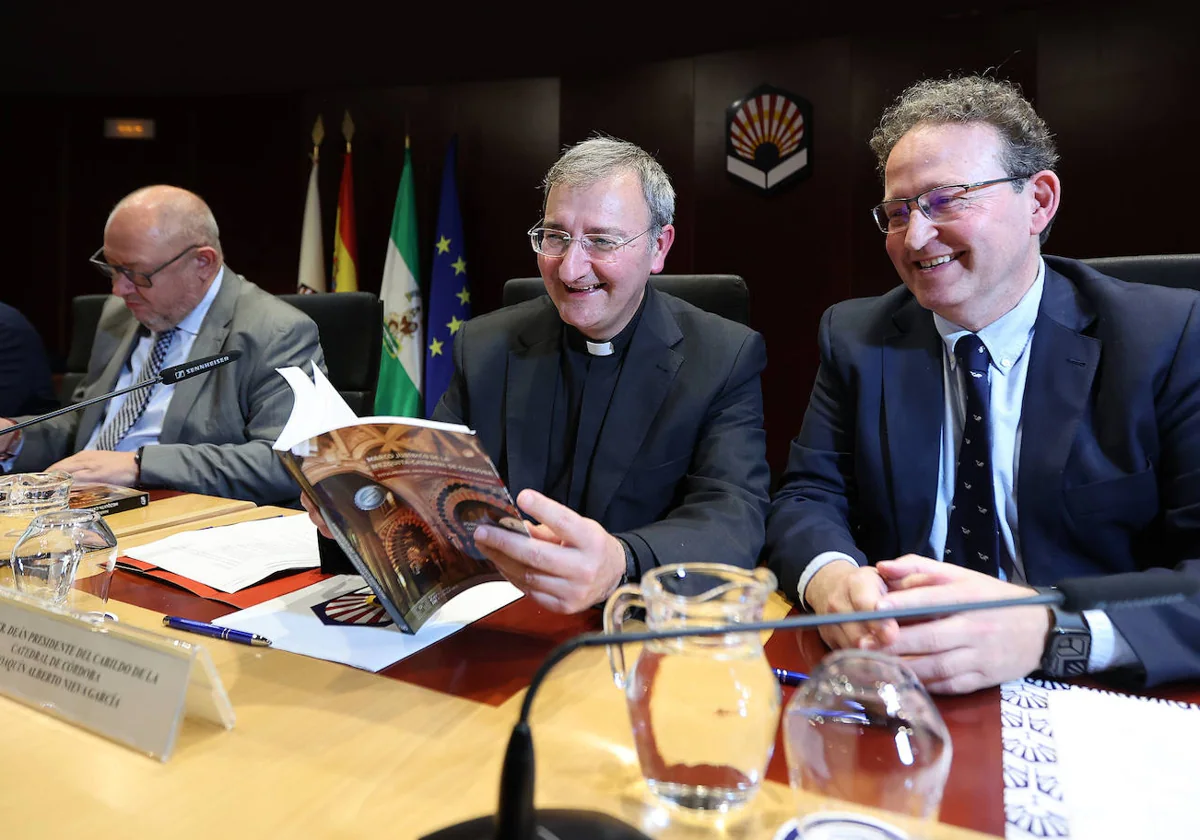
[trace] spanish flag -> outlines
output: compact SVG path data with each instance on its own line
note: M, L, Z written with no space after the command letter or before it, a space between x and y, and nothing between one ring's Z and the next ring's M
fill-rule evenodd
M342 129L346 144L336 217L332 272L333 292L358 291L357 276L357 255L353 191L352 153L351 141L354 131L353 123L347 110L343 119Z

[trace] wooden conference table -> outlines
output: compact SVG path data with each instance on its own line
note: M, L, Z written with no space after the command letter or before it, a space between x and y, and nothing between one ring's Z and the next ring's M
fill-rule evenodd
M4 838L77 836L154 837L356 837L377 833L411 839L467 818L494 812L502 755L529 679L550 648L573 635L598 629L599 615L560 616L542 612L523 599L376 675L322 660L183 635L209 649L238 718L230 732L202 722L185 722L173 757L164 764L14 702L0 699L0 749L10 770L0 791ZM782 743L777 745L767 782L749 807L722 823L673 821L644 797L623 698L614 686L603 650L580 650L556 668L539 693L531 719L537 753L538 807L586 808L610 813L658 838L767 838L795 814L796 803L788 786ZM939 823L925 835L932 840L966 840L1004 833L998 691L938 700L954 740L954 761ZM160 630L163 613L210 620L233 609L152 579L117 571L109 605L124 623ZM816 634L776 633L766 645L772 665L807 671L826 651ZM123 549L184 529L295 512L274 508L245 508L172 523L120 539ZM776 595L767 617L784 616L789 606ZM1200 692L1178 690L1161 695L1196 701ZM203 497L190 500L198 506L213 505Z

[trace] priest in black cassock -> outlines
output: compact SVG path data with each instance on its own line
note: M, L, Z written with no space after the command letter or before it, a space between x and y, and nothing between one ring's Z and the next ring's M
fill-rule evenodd
M471 319L459 330L454 347L455 376L432 417L473 427L523 512L536 522L531 539L498 527L480 526L474 541L511 582L544 608L563 613L578 612L605 600L616 587L662 564L706 561L753 567L762 546L769 495L760 378L766 359L763 337L745 326L704 311L647 285L650 275L661 271L674 238L674 191L661 164L635 144L597 136L568 149L546 174L544 219L529 232L548 295Z

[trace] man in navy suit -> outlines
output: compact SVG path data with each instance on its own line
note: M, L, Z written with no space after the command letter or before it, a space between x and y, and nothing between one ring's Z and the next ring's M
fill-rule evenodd
M46 412L58 407L58 401L54 395L50 369L41 338L35 329L20 311L6 304L0 303L0 417Z
M817 613L908 607L1018 596L1063 578L1117 573L1200 574L1200 436L1200 296L1192 291L1128 284L1095 272L1079 262L1040 254L1062 195L1053 140L1043 121L1014 86L993 79L969 77L916 83L886 111L871 141L884 180L884 200L873 212L903 285L881 297L840 302L825 313L820 330L821 364L805 419L768 520L767 555L786 592ZM892 620L825 629L830 646L874 649L902 656L931 690L961 694L1040 670L1056 677L1115 670L1150 684L1200 675L1200 603L1073 614L1038 607L961 614L901 626Z

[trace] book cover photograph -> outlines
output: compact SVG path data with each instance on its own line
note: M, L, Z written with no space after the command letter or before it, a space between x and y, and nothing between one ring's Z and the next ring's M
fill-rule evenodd
M96 510L102 514L111 514L146 506L149 501L149 492L142 490L104 483L80 483L73 485L69 493L68 506L73 509L89 509Z
M439 607L461 592L482 582L504 580L498 570L475 546L473 535L476 526L486 523L527 534L528 530L495 468L473 432L466 427L411 418L357 418L351 413L325 419L334 427L318 433L320 408L298 394L292 417L274 446L286 467L324 517L339 544L402 632L415 633Z

